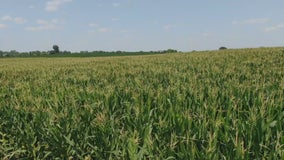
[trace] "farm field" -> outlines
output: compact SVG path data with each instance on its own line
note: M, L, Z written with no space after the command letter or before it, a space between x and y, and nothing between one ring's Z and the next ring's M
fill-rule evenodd
M10 58L0 59L0 159L152 159L284 159L284 48L259 48L257 49L246 49L167 54L138 56L77 58Z

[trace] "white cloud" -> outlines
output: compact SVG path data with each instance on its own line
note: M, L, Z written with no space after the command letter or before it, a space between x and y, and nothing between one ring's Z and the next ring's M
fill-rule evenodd
M9 16L6 16L2 17L2 20L5 21L9 21L19 24L25 23L26 21L24 18L20 17L13 17Z
M97 27L99 25L95 23L91 23L90 22L89 27Z
M212 34L207 32L205 32L203 33L202 34L203 37L208 37L212 36Z
M37 8L33 5L30 5L29 8L32 9Z
M1 18L3 19L1 20L6 21L12 21L14 19L10 16L5 16Z
M168 24L170 25L165 25L162 27L166 30L168 30L176 28L176 25Z
M14 20L15 23L20 24L25 23L27 21L23 18L19 17L15 17Z
M106 33L111 32L111 29L104 27L100 28L94 29L93 30L89 30L88 33L94 34L101 33Z
M129 33L129 30L125 29L119 31L122 33Z
M103 33L111 31L107 28L99 28L98 31L99 32Z
M270 20L267 18L256 18L252 19L248 19L240 21L232 21L232 24L236 24L234 25L239 24L263 24L268 22Z
M119 7L120 5L120 3L112 3L113 7Z
M110 20L115 21L120 21L120 18L113 18Z
M0 29L6 28L7 26L5 24L1 24L0 22Z
M47 22L49 21L39 19L38 21L37 19L37 24L42 25L47 25L51 22Z
M278 24L278 25L267 27L265 29L266 32L274 31L281 30L283 29L284 31L284 24Z
M39 19L41 20L37 20L37 24L39 25L35 26L27 27L26 30L33 31L48 30L54 30L59 29L58 22L58 20L56 19L54 19L50 21L43 20Z
M47 2L46 1L46 5L45 10L49 12L57 11L62 4L63 6L63 4L68 2L72 2L72 0L51 0Z

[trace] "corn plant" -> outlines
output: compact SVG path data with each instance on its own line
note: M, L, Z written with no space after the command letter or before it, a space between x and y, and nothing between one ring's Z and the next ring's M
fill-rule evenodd
M157 55L92 58L12 58L0 59L0 159L133 159L284 159L284 48L262 48L260 49L248 49L211 51Z

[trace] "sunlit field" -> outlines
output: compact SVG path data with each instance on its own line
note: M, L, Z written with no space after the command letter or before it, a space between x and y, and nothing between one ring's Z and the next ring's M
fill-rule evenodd
M135 159L284 159L284 48L262 48L260 49L247 49L197 52L139 56L78 58L0 58L0 159Z

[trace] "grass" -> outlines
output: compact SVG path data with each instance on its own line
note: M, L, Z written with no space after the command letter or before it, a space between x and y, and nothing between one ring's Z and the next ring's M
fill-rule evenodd
M197 52L185 54L180 53L159 55L114 57L76 58L22 58L0 59L0 159L7 159L284 159L284 53L282 48L263 48L261 49L250 49L215 51Z

